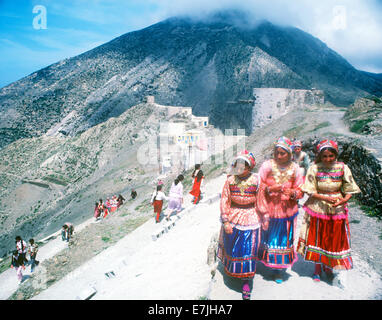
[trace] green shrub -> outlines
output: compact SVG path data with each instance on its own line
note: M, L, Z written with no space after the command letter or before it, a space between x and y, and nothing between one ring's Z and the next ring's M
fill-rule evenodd
M362 133L363 130L365 126L369 123L373 121L373 119L365 119L361 120L358 120L354 121L350 128L350 131L356 133Z

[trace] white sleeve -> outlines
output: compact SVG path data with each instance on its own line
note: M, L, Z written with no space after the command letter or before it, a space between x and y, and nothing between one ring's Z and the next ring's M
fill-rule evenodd
M164 192L161 192L162 198L162 200L164 200L168 201L168 197L166 196Z

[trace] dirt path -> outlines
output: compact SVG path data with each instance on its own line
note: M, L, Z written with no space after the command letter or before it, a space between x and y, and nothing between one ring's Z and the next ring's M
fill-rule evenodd
M211 239L220 229L219 218L219 202L200 204L176 222L175 226L156 241L152 241L152 235L159 228L152 218L114 244L102 247L101 236L105 240L107 228L103 228L103 235L95 234L94 245L101 245L95 256L75 268L61 279L56 279L53 285L36 294L32 299L84 299L92 295L92 299L210 299L241 300L240 282L226 277L220 263L214 276L211 280L211 267L206 264L208 247ZM352 204L350 211L350 222L354 269L340 273L332 282L323 277L323 281L316 283L312 281L313 265L305 262L300 256L298 262L286 272L286 280L281 284L276 284L271 278L269 269L258 263L252 296L253 300L270 299L317 300L358 299L382 299L382 251L382 222L364 215L357 205ZM355 136L349 132L342 119L343 111L331 110L323 121L330 121L330 126L323 127L320 132L334 132L350 136ZM0 299L7 299L18 286L14 270L9 270L0 276ZM221 176L208 182L206 188L206 198L220 192L226 177ZM60 248L61 239L49 243L52 248L46 247L47 257L51 258L59 252L68 252L72 248ZM115 219L115 223L110 220L110 230L117 229L121 220ZM59 260L59 253L55 260L68 265L73 261ZM185 200L186 207L192 207L189 196ZM300 211L297 235L303 213ZM22 289L16 298L22 299ZM43 256L44 246L40 253L40 261ZM269 144L264 138L263 145ZM30 281L40 281L30 277Z
M178 221L173 229L156 241L151 240L151 234L157 227L151 219L113 246L98 255L32 299L83 299L88 295L94 294L91 299L176 299L241 300L240 282L227 277L219 263L215 276L211 280L210 268L206 263L208 247L211 239L219 230L219 202L201 204ZM377 251L381 244L368 239L363 230L373 224L378 229L382 225L374 219L367 217L352 208L351 213L356 212L351 223L354 270L343 272L331 283L324 278L319 284L312 281L313 264L304 262L300 256L298 262L287 273L287 279L281 284L276 284L271 278L269 269L258 263L252 299L256 300L267 299L291 299L296 300L313 299L324 300L349 299L382 299L382 281L375 268L380 266L382 260L377 257L374 265L365 260L365 256L371 249ZM223 176L209 182L211 192L221 190L225 177ZM104 274L113 271L114 276L108 277ZM299 226L303 215L299 214Z

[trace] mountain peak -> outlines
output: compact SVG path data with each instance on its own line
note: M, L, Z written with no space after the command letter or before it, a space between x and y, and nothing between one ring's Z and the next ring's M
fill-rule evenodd
M324 91L326 101L342 106L351 104L358 97L370 94L382 95L382 78L356 70L348 62L318 39L296 28L279 26L257 18L247 12L239 10L222 10L198 16L194 15L173 17L141 30L128 33L83 54L49 66L0 90L0 103L2 110L0 117L0 148L20 138L42 135L65 119L74 120L67 125L70 129L69 135L73 135L121 114L131 107L141 102L146 95L154 95L160 104L192 107L196 115L203 116L209 115L212 124L221 129L229 127L250 129L251 125L243 114L246 107L241 105L243 111L239 112L227 101L252 100L254 88L275 88L308 89L313 87ZM76 119L69 116L75 111Z
M269 21L255 17L252 13L237 9L227 9L223 10L219 10L201 14L186 14L172 17L165 20L164 22L175 24L196 24L201 23L207 25L233 26L238 28L245 29L252 29L259 25L263 23L270 25L272 24Z

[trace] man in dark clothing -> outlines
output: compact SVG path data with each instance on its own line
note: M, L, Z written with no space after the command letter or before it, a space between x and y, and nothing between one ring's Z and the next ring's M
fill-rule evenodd
M119 208L123 203L124 200L125 202L125 197L124 199L122 195L119 195L117 199L117 208Z
M38 251L38 246L34 241L34 239L30 239L29 242L29 248L28 250L30 258L29 264L31 265L31 273L33 273L35 268L39 263L40 262L36 260L37 253Z
M62 239L64 241L70 242L69 241L73 233L74 229L73 225L70 223L68 222L64 224L61 231Z
M29 262L28 261L26 258L27 249L27 245L25 241L19 236L16 236L15 241L16 239L16 249L21 256L22 256L24 264L25 263Z

